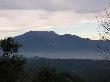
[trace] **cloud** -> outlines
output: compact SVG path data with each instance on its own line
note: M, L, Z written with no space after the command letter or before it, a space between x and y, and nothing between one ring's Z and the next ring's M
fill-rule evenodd
M68 26L76 25L80 24L78 25L89 23L87 24L96 22L95 18L94 17L93 10L96 10L101 11L105 8L106 8L109 2L109 0L0 0L0 33L2 32L1 36L2 35L5 36L20 34L26 31L31 30L36 30L43 29L47 30L52 28L55 27L61 27ZM5 32L7 34L2 34ZM65 27L67 28L69 27Z
M0 0L0 9L2 10L6 9L4 10L11 10L9 9L14 10L20 9L25 10L38 10L53 11L62 11L67 10L65 11L69 10L72 10L78 13L85 13L92 12L94 10L103 10L104 6L105 8L109 2L109 0Z
M13 30L11 31L16 30L22 30L37 29L42 28L42 29L46 28L50 27L49 28L54 26L59 27L57 26L68 25L86 23L95 22L95 20L93 16L93 14L77 14L72 11L62 11L52 12L48 11L36 10L11 10L12 11L8 10L1 10L0 13L0 30L10 30L8 31Z

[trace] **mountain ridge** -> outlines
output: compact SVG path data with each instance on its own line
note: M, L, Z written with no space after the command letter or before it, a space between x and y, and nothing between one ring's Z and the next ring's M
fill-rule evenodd
M85 55L86 53L85 58L87 54L87 58L92 52L91 58L92 56L94 53L96 56L96 49L95 51L96 45L98 42L99 44L99 40L91 40L87 38L88 39L82 38L81 38L78 36L69 34L61 35L56 34L54 31L30 31L28 32L27 32L21 35L14 37L17 41L18 40L22 45L23 43L23 49L21 49L21 52L29 54L29 53L31 54L27 56L32 56L32 54L34 54L33 56L38 56L45 57L47 56L49 58L54 57L52 58L56 57L60 57L60 58L64 56L64 58L69 58L67 57L71 58L74 57L75 53L76 55L76 56L80 57L84 55L84 53ZM61 56L60 54L61 52ZM50 55L51 54L53 55ZM64 54L66 55L63 55Z

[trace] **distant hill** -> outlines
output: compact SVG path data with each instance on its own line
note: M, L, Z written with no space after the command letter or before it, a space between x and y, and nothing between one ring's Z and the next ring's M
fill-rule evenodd
M43 58L35 57L31 57L33 58L29 58L27 61L27 64L26 65L28 69L28 70L33 71L37 71L40 65L45 65L49 64L49 65L54 67L61 71L64 71L70 73L75 73L81 77L87 80L94 80L93 82L95 82L96 79L97 81L99 77L101 80L101 77L106 78L108 77L106 76L110 76L110 61L104 60L98 60L82 59L51 59ZM91 82L93 81L89 81ZM99 82L98 80L97 82ZM101 82L103 82L102 80Z
M22 34L24 35L16 36L15 39L17 40L21 43L23 44L23 49L22 47L21 51L26 57L30 57L37 56L51 58L77 58L81 59L79 58L86 59L93 59L100 58L100 57L97 53L95 47L96 49L96 44L100 41L94 40L93 40L77 37L79 36L67 34L63 35L59 35L57 34L53 31L29 31L29 32Z

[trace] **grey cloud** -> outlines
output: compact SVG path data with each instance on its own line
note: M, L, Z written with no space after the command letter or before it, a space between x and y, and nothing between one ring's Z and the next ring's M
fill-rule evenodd
M109 0L0 0L0 9L3 10L21 10L19 9L26 10L39 10L54 11L59 11L68 10L72 10L78 13L87 13L93 10L101 10L105 8L109 2Z

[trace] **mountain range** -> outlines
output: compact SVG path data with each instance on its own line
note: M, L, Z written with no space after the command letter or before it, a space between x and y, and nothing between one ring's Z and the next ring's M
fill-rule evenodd
M23 44L23 48L19 51L25 56L28 57L32 57L36 56L50 58L57 58L66 59L70 58L83 59L99 59L103 57L99 56L96 50L96 46L99 42L99 40L91 40L87 38L82 38L78 36L69 34L60 35L55 33L54 31L30 31L28 32L27 32L21 35L14 37L14 38L22 44Z

